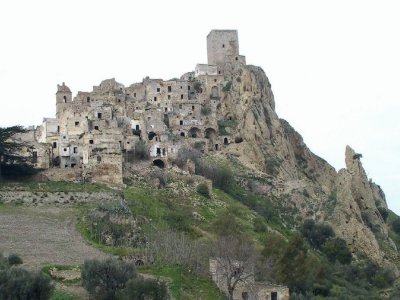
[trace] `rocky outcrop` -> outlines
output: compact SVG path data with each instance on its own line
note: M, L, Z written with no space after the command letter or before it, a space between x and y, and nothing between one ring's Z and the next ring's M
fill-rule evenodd
M388 209L383 191L368 179L360 161L361 156L356 153L350 147L346 147L346 168L338 172L324 160L311 152L304 142L300 134L295 131L288 122L278 117L275 111L275 104L270 82L261 68L242 65L232 69L228 77L230 89L223 94L220 114L232 117L236 126L230 134L240 138L242 142L229 145L225 150L225 154L233 155L244 165L251 169L260 176L269 177L269 186L264 188L265 192L272 194L278 199L282 199L287 206L294 205L297 209L302 219L313 218L317 220L331 223L337 235L346 240L354 255L361 253L365 254L375 262L382 264L386 254L381 248L380 244L385 243L395 248L393 243L388 236L388 229L380 211Z

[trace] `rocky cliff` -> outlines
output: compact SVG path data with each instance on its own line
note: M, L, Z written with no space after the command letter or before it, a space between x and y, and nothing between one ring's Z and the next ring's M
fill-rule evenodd
M275 104L270 82L261 68L241 65L234 68L226 77L224 92L222 96L219 114L233 121L229 129L236 142L229 145L225 150L224 155L233 156L250 169L254 176L268 179L259 184L260 190L281 200L282 204L295 209L302 220L312 218L320 222L329 222L333 227L336 235L346 240L354 255L366 255L375 262L384 264L388 256L388 251L397 256L396 247L388 235L388 229L382 213L387 207L383 191L368 179L360 161L361 156L347 145L345 154L346 168L338 172L324 160L311 152L304 142L300 134L293 129L288 122L278 117L275 111Z

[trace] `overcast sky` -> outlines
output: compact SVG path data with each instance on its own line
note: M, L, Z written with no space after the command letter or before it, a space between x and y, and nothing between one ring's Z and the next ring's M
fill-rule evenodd
M257 0L235 1L208 0L194 1L128 1L118 0L102 1L15 0L0 2L0 126L20 125L39 125L44 117L54 117L56 84L65 81L75 95L79 90L89 91L103 80L114 77L125 85L141 81L143 77L170 79L194 69L196 63L207 63L206 36L211 29L238 29L240 52L247 57L247 63L261 66L271 81L279 116L289 121L302 136L312 151L325 159L337 169L344 167L344 151L347 144L363 155L362 161L369 176L384 189L390 208L400 215L400 120L400 22L398 1L357 1L289 0L263 1Z

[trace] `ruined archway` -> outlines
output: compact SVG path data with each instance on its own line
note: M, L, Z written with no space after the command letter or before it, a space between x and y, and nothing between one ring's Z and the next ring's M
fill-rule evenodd
M159 159L155 159L153 162L153 165L158 167L161 168L165 168L165 164L163 160Z
M218 88L217 86L213 86L211 90L211 98L217 98L219 97L219 93Z
M212 139L216 137L216 130L212 128L207 128L205 131L205 138L210 139Z
M192 127L189 131L189 136L193 138L197 138L200 137L201 133L201 130L200 129L196 127Z
M156 135L156 133L154 132L149 132L148 134L148 138L149 140L153 140L153 139Z

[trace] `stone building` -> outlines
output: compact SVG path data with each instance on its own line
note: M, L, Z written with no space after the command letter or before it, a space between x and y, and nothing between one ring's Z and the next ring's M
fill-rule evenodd
M230 116L223 114L221 108L226 88L229 83L226 76L234 66L245 64L245 58L239 54L238 34L236 30L212 30L207 38L208 64L196 64L195 71L186 73L179 78L166 81L159 79L144 78L142 82L132 84L126 87L114 79L104 80L90 92L79 91L74 98L68 86L63 83L57 86L56 99L56 118L45 118L42 125L37 130L38 142L49 145L49 166L61 168L78 168L82 170L81 178L85 180L117 185L122 185L123 164L135 162L135 146L139 141L146 144L149 155L155 164L162 167L168 165L168 159L175 157L181 147L190 145L203 152L219 151L231 142L229 134L218 125Z
M289 287L263 282L257 282L255 279L254 274L250 272L251 273L242 274L242 279L238 280L233 293L233 300L289 300ZM210 274L212 279L218 287L222 293L228 294L227 281L227 270L226 269L228 264L221 263L221 259L214 259L209 259L210 267ZM234 260L233 264L234 266L236 262L239 269L244 266L239 262ZM248 270L252 268L245 268Z

